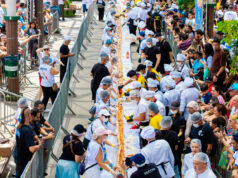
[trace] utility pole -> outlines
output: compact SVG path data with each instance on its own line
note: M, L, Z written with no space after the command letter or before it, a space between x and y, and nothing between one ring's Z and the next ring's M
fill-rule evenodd
M19 85L18 56L18 22L19 16L16 16L16 0L7 0L7 16L3 16L6 22L6 26L7 46L7 52L8 56L6 57L5 66L5 74L7 78L8 85L7 86L8 91L18 94L19 94L20 89Z
M212 0L207 0L207 6L206 11L207 15L206 18L207 16L206 23L207 23L206 26L207 35L209 38L213 38L214 34L214 7L216 4L216 2Z
M37 22L39 26L41 33L39 41L39 47L43 47L44 43L44 26L43 19L44 21L43 8L43 0L35 0L35 15L37 19Z

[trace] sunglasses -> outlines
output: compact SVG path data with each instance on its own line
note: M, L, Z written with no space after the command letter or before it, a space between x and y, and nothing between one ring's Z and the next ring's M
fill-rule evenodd
M110 118L110 116L103 116L106 118Z
M44 49L44 51L49 51L48 47L47 49Z

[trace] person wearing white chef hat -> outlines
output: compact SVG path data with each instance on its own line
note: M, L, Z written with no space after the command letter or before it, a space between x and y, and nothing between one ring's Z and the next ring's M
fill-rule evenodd
M181 114L184 114L184 117L186 121L188 118L189 113L187 107L186 109L187 104L191 101L197 101L200 96L200 94L199 90L195 87L194 87L193 83L194 83L193 79L189 77L186 77L184 81L184 84L183 84L185 88L182 92L181 94L180 103L180 108L179 110Z
M182 76L180 72L176 71L172 71L170 74L170 75L175 82L176 82L176 86L175 89L179 90L181 92L185 89L183 85L184 83L182 79Z
M156 78L159 82L160 80L160 76L158 72L153 68L153 62L149 60L147 60L143 63L146 65L146 72L148 73L149 72L153 72L156 76Z
M167 141L163 140L156 140L155 137L156 135L154 127L148 126L144 128L143 127L141 134L139 135L149 143L143 148L142 147L141 153L145 158L147 163L153 163L158 166L157 167L162 178L170 178L174 176L175 175L174 170L174 157L171 149Z
M136 90L131 90L130 93L130 98L132 102L135 107L134 112L133 110L133 115L127 116L125 118L127 122L132 122L134 121L138 123L140 122L142 126L148 126L149 124L148 107L143 98L141 98L141 96L140 91Z
M181 71L182 78L185 79L185 78L190 76L190 71L188 67L185 63L186 57L184 54L180 54L180 52L177 56L177 62L176 60L177 69L180 73Z
M171 105L171 103L175 102L179 102L180 100L180 93L179 91L175 89L176 84L174 80L172 79L168 79L166 80L164 86L165 84L166 92L164 94L164 104L166 108L166 114L170 113L169 112L169 109Z

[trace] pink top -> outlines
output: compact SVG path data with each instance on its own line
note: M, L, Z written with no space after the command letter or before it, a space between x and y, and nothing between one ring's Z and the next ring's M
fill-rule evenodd
M225 101L223 97L220 95L216 98L218 98L220 104L221 104L225 105Z

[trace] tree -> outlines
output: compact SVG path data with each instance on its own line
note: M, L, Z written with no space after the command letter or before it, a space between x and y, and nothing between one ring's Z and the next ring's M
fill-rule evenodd
M238 21L234 20L230 20L232 21L222 21L218 23L218 26L217 31L220 31L224 33L225 34L225 38L223 40L229 45L231 49L234 53L232 57L230 73L232 74L230 75L237 75L238 73Z
M187 12L191 11L195 6L195 0L179 0L177 1L179 6L181 10L185 10Z

